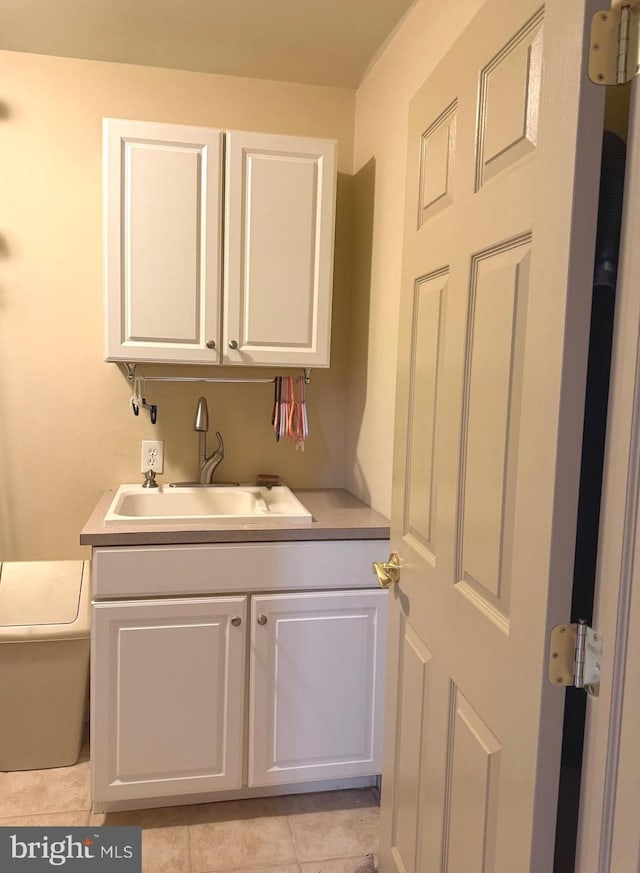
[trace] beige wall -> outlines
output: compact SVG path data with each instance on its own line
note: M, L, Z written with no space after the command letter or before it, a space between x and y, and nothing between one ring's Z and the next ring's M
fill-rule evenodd
M382 513L390 514L396 359L402 248L408 105L412 96L482 4L482 0L459 0L450 4L435 4L429 0L419 0L359 88L357 95L354 161L357 226L354 259L356 270L352 302L349 371L349 415L345 449L347 487Z
M294 486L343 485L343 437L347 295L350 287L351 228L349 203L355 96L352 91L6 52L0 52L0 155L2 186L0 197L0 560L71 558L82 555L77 535L103 490L139 478L140 441L146 437L165 440L166 480L192 478L196 468L197 436L191 428L199 386L162 385L149 390L150 400L159 404L159 424L153 429L146 413L136 420L128 407L129 386L117 366L102 361L101 119L103 115L333 138L339 139L340 193L336 267L334 362L330 371L315 371L308 393L312 437L304 454L273 440L270 427L272 393L269 386L215 385L205 387L214 428L223 431L228 452L218 476L245 481L259 472L280 472Z
M191 478L195 471L197 439L191 428L196 399L202 390L209 400L213 426L224 433L228 454L218 476L245 482L258 472L280 472L292 486L345 486L387 515L390 511L396 355L403 224L407 110L411 97L481 4L481 0L460 0L452 7L419 0L357 91L316 87L0 51L0 134L3 189L0 199L0 560L79 557L78 532L103 490L139 478L140 441L145 438L165 439L166 481ZM129 388L118 367L102 362L101 119L103 115L337 138L340 161L332 368L315 372L308 392L312 435L304 455L287 444L274 444L270 430L271 393L268 386L231 385L195 386L157 385L148 394L159 406L159 424L153 429L146 415L135 420L128 407Z

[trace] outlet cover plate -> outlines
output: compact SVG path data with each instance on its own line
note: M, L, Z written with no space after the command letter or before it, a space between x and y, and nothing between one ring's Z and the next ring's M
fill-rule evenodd
M162 440L143 440L141 446L141 473L145 473L149 470L153 470L157 474L162 474L164 470L164 444Z

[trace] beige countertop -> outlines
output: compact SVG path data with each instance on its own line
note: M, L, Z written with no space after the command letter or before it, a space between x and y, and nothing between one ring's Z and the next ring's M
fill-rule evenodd
M257 524L170 524L164 525L111 523L107 527L104 522L105 515L113 497L114 491L105 492L80 534L80 544L96 546L239 542L365 539L388 539L390 533L388 520L343 489L319 489L315 490L294 490L295 494L313 516L312 523L294 523L276 520Z

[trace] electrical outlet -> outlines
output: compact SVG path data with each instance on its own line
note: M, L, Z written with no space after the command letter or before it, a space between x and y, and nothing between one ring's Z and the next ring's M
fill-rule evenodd
M164 443L160 440L143 440L141 452L141 472L145 474L148 470L152 470L157 474L162 474L164 469Z

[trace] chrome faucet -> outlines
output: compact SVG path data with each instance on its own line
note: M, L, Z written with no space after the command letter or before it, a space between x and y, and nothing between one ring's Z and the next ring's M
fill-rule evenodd
M224 446L221 433L216 431L218 445L215 451L207 458L206 453L206 434L209 428L209 420L207 402L205 397L199 397L193 429L199 433L198 474L198 482L202 485L211 484L215 471L224 458Z

